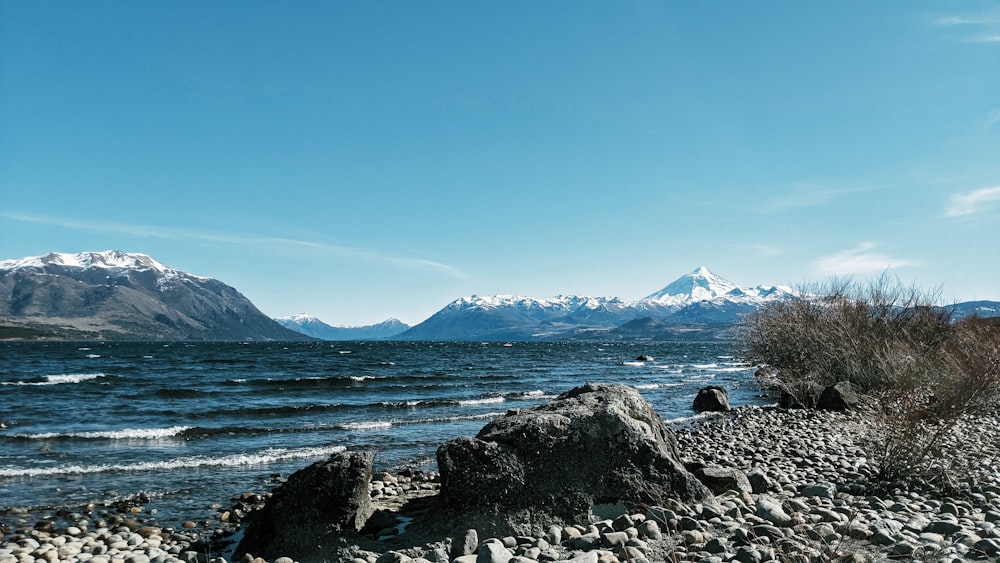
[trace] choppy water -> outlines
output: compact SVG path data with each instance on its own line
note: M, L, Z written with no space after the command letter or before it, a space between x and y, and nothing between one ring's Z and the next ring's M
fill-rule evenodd
M152 496L161 521L179 521L242 492L269 490L273 474L286 475L343 448L374 448L378 467L410 466L433 470L436 445L460 435L473 435L490 419L510 409L534 406L586 381L634 385L666 420L680 423L692 417L691 403L698 389L711 383L727 387L733 405L767 403L753 382L752 368L737 362L728 343L428 343L424 342L286 343L58 343L0 342L0 438L0 508L81 505L88 502L107 502L142 491ZM633 361L639 354L653 356L652 362Z

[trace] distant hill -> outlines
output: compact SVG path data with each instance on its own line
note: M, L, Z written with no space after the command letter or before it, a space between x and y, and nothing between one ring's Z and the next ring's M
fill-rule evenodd
M287 329L265 315L235 289L217 280L193 275L167 267L145 254L134 254L114 250L75 254L53 253L43 256L0 261L0 337L17 338L139 339L146 340L311 340L306 336Z
M972 301L959 303L953 306L953 317L956 319L963 319L975 315L981 317L1000 317L1000 302L988 301Z
M332 326L309 314L304 313L296 315L274 319L280 324L289 329L321 340L344 341L377 340L388 339L405 331L412 327L396 319L389 319L378 324L354 327L338 327Z

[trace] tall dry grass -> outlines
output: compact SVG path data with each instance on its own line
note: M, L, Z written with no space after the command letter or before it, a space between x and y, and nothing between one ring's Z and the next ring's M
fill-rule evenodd
M944 444L953 443L960 419L995 409L1000 395L1000 323L987 319L972 318L952 322L952 309L934 306L938 295L903 285L885 275L867 284L841 280L801 291L799 297L772 304L743 319L739 332L748 360L769 366L781 387L795 395L846 380L864 396L862 410L868 430L864 445L884 482L907 481L942 484L951 481L953 471Z

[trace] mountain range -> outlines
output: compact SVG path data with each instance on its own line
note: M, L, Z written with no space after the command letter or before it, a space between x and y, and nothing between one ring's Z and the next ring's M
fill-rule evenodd
M74 254L52 253L42 256L0 261L0 338L199 340L544 340L673 340L731 338L738 318L769 302L794 296L796 292L784 286L739 287L702 267L675 280L662 289L634 302L612 297L560 296L545 298L507 295L475 296L458 298L413 328L395 319L364 327L333 327L306 313L278 319L268 318L237 290L219 281L168 268L148 255L113 251ZM978 301L954 305L954 318L971 315L1000 316L1000 302Z
M467 297L455 300L423 322L393 338L404 340L520 340L713 338L731 336L731 326L743 315L770 301L787 298L795 294L792 289L780 286L739 287L702 266L640 300L629 302L616 297L561 296L545 298L505 295Z
M234 288L214 279L192 275L165 266L149 256L113 250L75 254L53 253L42 256L0 261L0 333L3 337L85 339L216 340L310 340L308 336L285 328L264 314Z
M304 313L275 319L278 323L287 328L317 339L335 341L350 341L388 339L407 330L411 326L393 318L373 325L344 327L340 326L332 326L309 314Z

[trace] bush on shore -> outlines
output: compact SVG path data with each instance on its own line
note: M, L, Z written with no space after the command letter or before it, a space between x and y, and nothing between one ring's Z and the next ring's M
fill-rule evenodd
M884 276L868 284L840 280L799 293L798 297L771 304L742 320L740 338L749 361L769 366L780 387L790 392L847 381L864 396L862 409L868 430L864 446L879 468L882 482L907 481L941 485L952 484L958 468L952 467L944 445L955 443L954 429L962 418L997 407L1000 396L1000 324L994 319L967 318L953 323L951 308L934 307L935 296Z

